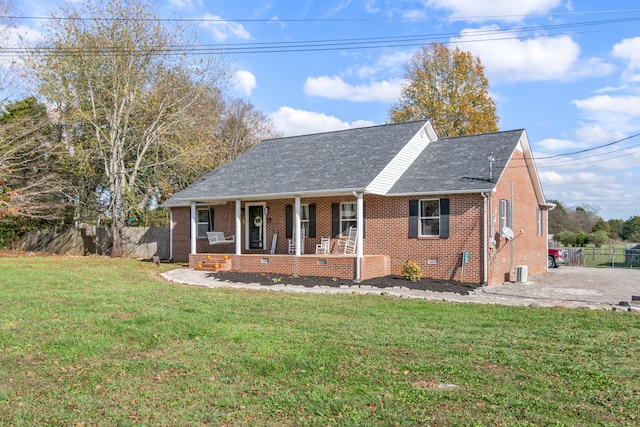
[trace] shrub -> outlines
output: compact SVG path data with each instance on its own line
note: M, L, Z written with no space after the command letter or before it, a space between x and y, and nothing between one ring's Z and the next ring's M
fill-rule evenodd
M403 263L402 268L402 275L405 280L409 280L413 282L417 282L421 277L421 269L418 264L412 261L408 260Z

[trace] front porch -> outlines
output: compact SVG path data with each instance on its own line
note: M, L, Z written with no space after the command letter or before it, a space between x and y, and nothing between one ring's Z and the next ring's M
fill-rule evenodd
M357 276L357 265L358 257L354 255L301 255L269 254L246 254L196 253L189 256L189 268L217 271L238 271L256 273L266 273L290 275L334 277L340 279L355 280ZM365 255L361 258L360 273L360 280L366 280L377 277L385 276L390 274L390 257L386 255Z

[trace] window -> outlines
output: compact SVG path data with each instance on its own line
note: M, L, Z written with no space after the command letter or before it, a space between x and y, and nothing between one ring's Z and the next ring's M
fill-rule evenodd
M542 238L543 234L543 216L542 211L538 206L536 211L537 219L537 236Z
M512 228L511 213L511 209L510 202L504 199L500 199L500 222L499 224L500 228L499 230L501 235L503 235L503 231L505 227Z
M356 208L356 203L340 203L340 237L347 237L349 234L349 227L357 227Z
M429 199L427 200L420 200L419 222L420 226L420 236L440 236L440 199Z
M206 232L210 231L212 230L210 224L211 224L210 215L210 211L207 207L206 209L197 209L197 238L207 238Z
M306 237L310 237L308 236L309 230L309 205L307 204L303 204L300 206L301 212L300 211L301 223L301 233Z
M416 239L422 237L438 237L442 239L449 238L450 226L450 199L446 198L437 199L409 200L409 224L408 234L409 238Z

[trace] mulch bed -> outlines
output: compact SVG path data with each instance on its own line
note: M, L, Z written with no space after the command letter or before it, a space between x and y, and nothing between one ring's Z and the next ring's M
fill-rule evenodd
M380 288L405 287L411 289L432 291L435 292L450 292L462 295L467 295L472 291L482 285L450 281L446 281L423 278L416 282L412 282L404 279L400 276L391 275L362 281L358 283L345 279L339 279L327 277L309 276L295 276L276 274L270 274L235 272L222 272L211 273L211 277L215 277L221 280L225 281L245 283L258 283L265 286L282 285L292 285L308 287L320 286L333 287L339 287L345 285L351 286L355 284Z

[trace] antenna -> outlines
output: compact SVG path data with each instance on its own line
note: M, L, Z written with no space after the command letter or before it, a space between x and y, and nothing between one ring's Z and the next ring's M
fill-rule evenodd
M495 158L492 154L488 156L489 164L489 178L490 182L492 180L493 168L493 163L495 160Z

